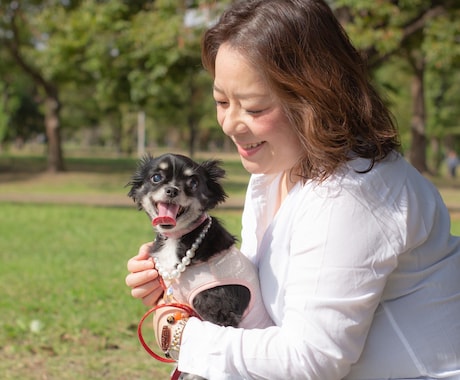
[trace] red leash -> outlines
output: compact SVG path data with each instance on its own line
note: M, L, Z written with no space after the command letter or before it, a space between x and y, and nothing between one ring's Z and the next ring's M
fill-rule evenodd
M175 360L164 357L159 355L153 351L144 339L142 332L142 327L144 322L148 316L160 309L166 307L173 307L181 309L191 316L201 319L201 317L189 306L184 304L174 303L170 303L168 304L164 304L158 305L154 307L147 311L141 319L138 325L137 332L140 343L147 352L150 355L157 360L164 363L175 363ZM178 380L180 375L180 371L176 368L172 375L171 380Z
M179 380L181 373L177 368L176 368L174 372L171 377L171 380Z

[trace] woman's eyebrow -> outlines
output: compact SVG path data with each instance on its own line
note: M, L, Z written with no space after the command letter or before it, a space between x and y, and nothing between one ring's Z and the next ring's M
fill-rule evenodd
M240 99L247 99L260 98L264 98L270 96L266 93L250 92L246 93L236 93L235 96ZM213 90L221 94L225 94L223 93L225 92L215 85L213 85Z

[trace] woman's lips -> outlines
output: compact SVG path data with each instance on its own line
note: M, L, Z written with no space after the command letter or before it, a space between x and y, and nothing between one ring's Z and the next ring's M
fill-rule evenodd
M262 147L265 143L265 141L264 141L256 143L248 144L243 145L237 144L237 148L239 153L242 157L249 157L257 153Z

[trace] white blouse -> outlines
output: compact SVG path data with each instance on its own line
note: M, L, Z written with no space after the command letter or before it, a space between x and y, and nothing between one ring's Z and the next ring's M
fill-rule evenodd
M321 184L310 182L295 185L277 212L275 208L280 176L266 175L253 175L249 184L243 216L242 250L258 267L264 303L276 326L254 330L225 328L191 318L185 327L178 366L181 371L200 375L210 380L237 379L316 379L320 380L438 378L460 379L460 238L450 236L450 216L437 190L400 156L394 155L364 174L356 172L368 169L368 160L354 159L340 172Z

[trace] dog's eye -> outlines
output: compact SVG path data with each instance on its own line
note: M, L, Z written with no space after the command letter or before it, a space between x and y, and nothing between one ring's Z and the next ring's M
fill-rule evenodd
M197 179L193 177L191 178L187 181L187 183L188 187L192 190L196 190L196 187L197 189L199 183Z
M163 178L162 174L158 173L156 173L151 177L151 181L156 184L157 183L161 182Z

